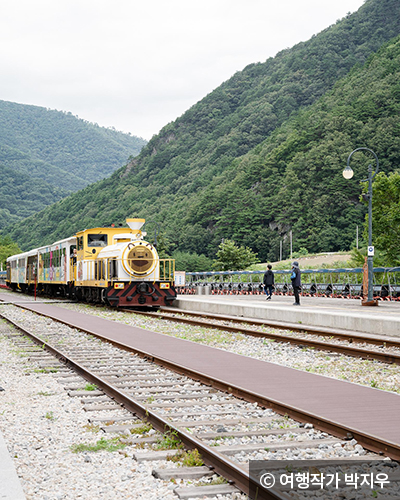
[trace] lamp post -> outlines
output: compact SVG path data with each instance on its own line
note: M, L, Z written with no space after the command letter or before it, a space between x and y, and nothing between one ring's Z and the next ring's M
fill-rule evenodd
M349 164L352 156L356 151L364 150L372 153L376 161L376 168L373 174L373 168L370 163L368 167L368 179L364 179L362 182L368 181L368 194L365 196L368 200L368 255L367 259L368 271L368 297L366 305L378 305L378 302L373 300L373 259L374 249L372 245L372 181L376 175L379 169L379 161L377 155L371 149L364 147L360 147L351 152L347 160L347 165L343 172L344 179L351 179L354 173Z

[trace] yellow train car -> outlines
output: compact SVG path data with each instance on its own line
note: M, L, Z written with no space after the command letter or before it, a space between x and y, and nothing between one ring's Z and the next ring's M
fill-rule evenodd
M127 227L99 227L80 231L76 235L54 243L7 259L9 270L7 284L12 288L29 292L33 290L56 296L64 296L95 303L103 303L116 307L154 307L162 305L170 305L176 297L174 282L174 259L160 259L156 247L143 239L146 234L141 229L146 219L127 219Z

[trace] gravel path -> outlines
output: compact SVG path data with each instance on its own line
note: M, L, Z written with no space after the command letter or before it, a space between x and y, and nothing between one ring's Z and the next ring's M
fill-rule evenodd
M155 464L150 463L136 464L132 459L132 452L123 450L113 452L103 451L88 454L71 452L70 446L79 443L96 441L101 437L90 432L88 425L88 419L78 399L68 397L52 374L35 373L31 363L10 346L9 342L2 334L10 328L1 320L0 331L0 384L5 390L0 393L1 420L0 425L10 453L13 459L27 499L48 500L80 499L84 500L107 499L154 499L171 500L177 498L164 482L156 480L150 475Z

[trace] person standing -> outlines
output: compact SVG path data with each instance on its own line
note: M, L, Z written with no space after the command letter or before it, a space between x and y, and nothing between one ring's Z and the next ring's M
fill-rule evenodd
M267 266L267 270L264 275L263 284L264 282L264 288L266 295L267 295L266 300L271 300L273 290L274 280L274 274L272 271L272 266L273 265L269 264Z
M299 263L295 260L292 264L292 269L291 280L294 294L295 298L295 303L294 301L293 305L300 305L300 301L301 279L301 272L299 267Z

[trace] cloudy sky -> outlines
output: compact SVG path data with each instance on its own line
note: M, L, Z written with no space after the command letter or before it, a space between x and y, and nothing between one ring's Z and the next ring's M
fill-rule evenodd
M74 0L0 0L0 99L71 112L83 119L148 139L235 73L251 63L265 60L281 50L308 39L362 5L363 0Z

